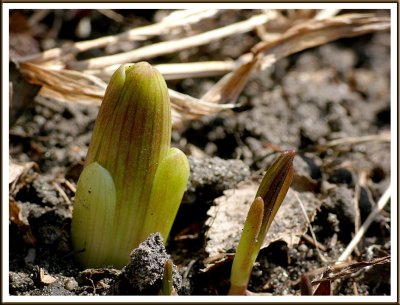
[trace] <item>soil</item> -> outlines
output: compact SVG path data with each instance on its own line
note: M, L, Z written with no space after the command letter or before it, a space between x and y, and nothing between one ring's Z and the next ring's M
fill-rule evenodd
M323 246L323 257L333 263L353 237L358 212L363 223L390 182L390 143L370 142L320 149L329 141L339 138L381 134L390 130L390 33L381 32L348 39L344 39L302 52L281 60L269 70L256 72L240 96L241 107L189 122L183 127L173 132L173 145L190 154L191 176L184 199L165 249L157 249L165 257L170 255L176 267L176 281L180 295L225 295L229 287L231 258L205 271L207 255L205 251L207 212L214 200L226 190L264 170L276 156L276 152L286 149L297 149L295 171L315 182L314 194L322 203L312 223L316 238ZM10 156L15 163L34 162L35 166L28 168L20 185L12 194L10 205L19 209L20 221L10 221L9 230L9 281L9 294L14 295L72 295L149 294L157 289L140 291L128 289L131 277L126 275L130 268L119 270L108 268L82 271L75 263L70 243L70 227L74 195L73 190L82 169L98 109L87 105L63 103L36 96L10 128ZM248 288L250 292L276 295L300 295L300 276L327 265L319 257L315 247L307 238L302 238L298 244L290 247L284 242L278 240L260 252ZM332 295L390 295L390 262L361 270L332 282ZM353 260L370 260L391 254L390 231L390 205L387 205L368 230L353 256ZM216 60L230 57L237 58L257 41L255 34L246 34L244 39L235 37L185 52L168 59L172 62L183 60ZM201 96L217 78L168 82L170 87L192 96ZM116 22L96 13L95 24L110 23L107 34L112 34L120 30ZM64 24L58 36L53 38L56 45L66 39L76 39ZM146 12L146 16L137 19L140 24L148 24L156 18L156 12ZM355 208L354 201L357 186L361 191ZM98 29L94 26L92 36L97 37L104 26ZM159 285L159 281L152 281L150 285ZM46 18L43 23L52 24ZM38 44L44 42L37 38Z

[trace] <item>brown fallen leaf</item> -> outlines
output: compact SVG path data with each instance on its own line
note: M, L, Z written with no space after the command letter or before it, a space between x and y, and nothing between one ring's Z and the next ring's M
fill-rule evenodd
M258 183L254 181L248 181L243 183L239 184L237 188L225 191L223 196L215 199L214 206L209 209L208 214L210 217L205 223L209 227L206 234L207 238L206 251L210 256L228 252L229 250L236 249L248 210L258 188ZM308 225L297 200L295 193L297 193L305 206L308 215L311 221L314 217L321 203L314 194L309 192L299 193L290 188L287 195L278 211L263 243L262 248L266 247L271 243L278 240L284 240L290 248L299 243L302 235L306 233Z
M291 185L293 189L299 192L310 192L314 193L318 191L319 184L318 182L307 175L302 175L294 174L293 180Z
M44 269L43 268L39 268L39 281L44 284L47 285L54 283L56 280L57 279L49 275L44 273Z
M331 281L324 281L319 284L317 288L314 292L313 295L323 296L330 295L332 294L331 283Z
M19 178L21 175L32 167L34 163L33 162L29 162L22 164L18 164L11 160L10 159L9 170L9 184L10 184Z
M19 205L14 199L15 198L10 197L9 200L9 218L12 223L13 223L21 230L23 239L26 244L30 246L35 246L37 241L35 237L32 232L31 228L28 221L25 217L22 216L21 209Z
M30 183L36 178L38 174L31 169L37 169L37 164L33 162L19 163L14 162L10 157L9 164L9 218L12 223L16 225L21 232L23 240L27 245L32 246L36 245L37 240L33 234L29 223L27 218L22 211L22 205L15 200L15 196L21 188Z
M9 163L9 180L10 196L14 196L21 188L35 179L38 173L33 173L29 170L33 169L37 169L37 164L33 162L17 163L10 158Z
M10 198L9 203L9 216L10 220L18 226L20 227L23 226L28 226L27 221L23 219L21 214L21 210L16 201L12 198Z

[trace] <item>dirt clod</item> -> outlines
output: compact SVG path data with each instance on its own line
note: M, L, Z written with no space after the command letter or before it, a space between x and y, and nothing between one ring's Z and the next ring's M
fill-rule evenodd
M209 200L217 197L222 194L223 191L234 187L238 183L244 180L250 176L250 168L240 160L225 160L217 157L200 159L194 158L190 156L189 158L189 162L191 170L191 174L189 178L188 187L184 196L183 202L192 203L196 198L197 200L201 197L208 197Z
M138 291L142 293L152 291L157 291L160 289L161 281L163 277L164 266L166 261L169 257L163 244L163 237L158 233L150 235L144 242L140 244L138 248L134 249L131 254L131 261L123 268L121 276L126 279L133 291ZM175 266L173 266L173 284L176 290L180 290L182 283L182 279Z

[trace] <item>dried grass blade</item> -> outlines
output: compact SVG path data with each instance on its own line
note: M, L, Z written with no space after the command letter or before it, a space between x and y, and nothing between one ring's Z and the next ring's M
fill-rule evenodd
M230 72L238 65L232 60L227 60L225 61L208 61L202 62L180 63L163 64L155 65L155 68L160 71L160 72L166 80L170 80L192 78L208 77L213 76L217 76L225 74ZM95 70L88 70L82 71L88 74L94 75L104 80L104 81L108 81L113 73L119 67L118 63L117 65L112 65L103 69Z
M66 70L59 71L30 63L20 63L20 69L21 73L29 82L43 86L39 92L41 96L46 97L52 100L58 100L64 102L78 102L86 104L100 105L105 90L97 84L90 84L89 78L78 74L74 71L67 72Z
M69 54L75 54L92 49L105 47L111 44L116 44L125 41L143 40L150 37L161 35L168 33L175 28L185 26L199 22L204 19L213 17L220 11L215 9L202 9L193 11L191 10L181 11L178 15L174 10L170 15L175 17L172 18L165 17L161 22L147 26L132 29L117 35L111 35L102 37L95 39L65 45L59 48L54 48L40 53L27 56L18 59L18 61L28 61L41 62L51 60Z
M245 62L237 67L235 70L230 73L226 75L213 86L206 94L202 96L202 100L212 103L220 104L225 103L229 101L232 102L236 101L237 98L243 89L247 82L252 72L256 67L260 57L253 56L252 54L244 54L239 61L243 60Z
M272 55L277 60L305 49L321 45L340 38L351 37L357 36L372 32L386 30L390 29L390 19L385 17L376 17L371 15L361 14L347 14L325 19L311 19L307 22L302 23L295 26L286 31L281 37L273 41L267 42L262 42L253 47L252 52L256 54Z
M355 137L349 137L339 138L320 145L316 146L315 150L321 152L328 150L326 149L334 148L338 146L347 145L355 145L362 144L370 142L380 142L384 143L387 142L391 142L391 136L390 132L386 131L380 134L374 135L370 135Z
M106 56L99 57L73 63L69 64L71 68L79 70L92 69L99 69L114 64L119 64L127 62L134 62L159 56L206 44L216 41L222 38L247 32L252 30L268 21L268 16L265 14L261 14L252 17L244 21L238 22L230 25L189 37L170 41L162 42L142 47L132 51Z
M320 20L325 19L331 17L333 17L339 13L340 9L323 9L319 11L314 18L314 19L318 19Z
M346 276L353 274L363 268L378 265L390 263L392 257L388 256L383 256L385 257L381 257L375 258L369 261L352 262L347 264L343 267L339 269L339 268L336 268L332 267L333 274L329 276L326 276L320 279L312 281L312 285L315 285L326 281L330 281Z
M95 76L86 74L82 72L69 70L54 70L50 68L30 63L20 63L20 70L26 79L32 83L43 85L39 94L52 100L57 100L63 102L77 102L96 106L100 106L105 90L104 83ZM192 119L218 112L225 109L235 108L235 104L226 104L220 105L207 102L173 90L169 90L171 100L173 123L175 127L185 119Z
M254 46L251 50L254 56L249 60L248 55L244 55L247 59L232 72L224 77L211 88L202 98L210 102L221 103L229 102L233 103L244 87L256 65L258 60L262 61L262 70L271 66L280 59L300 51L327 43L340 38L357 36L372 32L387 30L390 28L390 19L385 17L378 17L368 14L347 14L325 19L312 19L294 26L289 29L279 37L271 41L261 42Z

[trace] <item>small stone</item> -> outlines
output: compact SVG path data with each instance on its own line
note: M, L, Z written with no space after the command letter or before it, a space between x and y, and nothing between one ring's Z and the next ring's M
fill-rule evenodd
M306 258L313 258L315 254L313 249L310 249L307 251Z
M76 280L74 279L71 279L67 280L64 284L64 288L69 291L72 291L78 288L79 285L78 284Z
M298 248L299 251L303 253L305 253L309 250L308 249L307 245L303 244L300 244Z
M327 221L334 230L335 232L339 232L340 231L339 226L339 222L336 214L330 213L328 213Z

